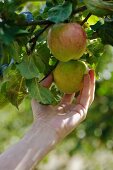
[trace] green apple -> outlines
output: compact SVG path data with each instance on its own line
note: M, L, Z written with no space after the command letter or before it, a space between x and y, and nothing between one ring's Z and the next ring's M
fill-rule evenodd
M88 71L88 68L85 62L79 60L75 61L77 60L70 60L72 61L64 62L59 62L57 66L53 72L54 80L54 81L57 86L59 90L65 93L69 94L80 91L83 86L83 81L84 73L85 75Z

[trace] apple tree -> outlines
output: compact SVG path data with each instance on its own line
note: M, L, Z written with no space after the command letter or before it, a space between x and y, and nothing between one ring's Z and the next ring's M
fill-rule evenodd
M18 107L27 94L44 104L51 104L57 102L59 98L59 93L54 84L50 90L46 89L39 84L40 81L53 71L56 66L58 62L51 53L47 45L47 36L49 28L58 23L62 23L76 22L83 26L87 34L87 50L81 58L88 63L91 68L95 69L97 75L103 71L103 70L110 61L113 54L108 55L108 53L112 53L112 49L113 41L112 37L113 33L113 20L112 16L113 12L113 2L101 1L102 0L90 1L86 0L82 1L68 0L55 0L39 1L37 2L32 0L29 4L27 0L21 1L8 0L4 0L0 2L0 93L0 103L1 107L8 102L10 102L17 107Z
M24 0L1 0L0 3L0 109L10 103L19 108L19 106L23 100L27 96L34 98L43 104L56 104L60 99L63 94L59 90L54 83L49 90L41 86L40 82L51 73L52 73L59 61L54 57L48 47L47 40L48 31L53 25L61 23L77 23L81 25L85 31L87 36L87 46L86 50L81 58L81 60L87 63L88 67L94 69L97 81L95 104L92 109L97 111L101 103L99 99L103 98L103 103L102 107L104 107L106 103L102 96L107 95L109 103L109 108L108 110L113 108L111 108L113 96L111 89L113 89L113 82L112 84L113 76L113 8L113 1L111 0L51 0L30 0L32 1ZM94 122L90 118L89 122L86 122L86 132L90 127L94 126ZM101 133L98 128L95 134L101 136ZM105 130L109 130L111 128L111 124L106 126ZM94 115L93 119L98 122ZM99 110L100 114L103 110ZM106 119L106 113L104 119ZM97 118L100 120L100 117Z

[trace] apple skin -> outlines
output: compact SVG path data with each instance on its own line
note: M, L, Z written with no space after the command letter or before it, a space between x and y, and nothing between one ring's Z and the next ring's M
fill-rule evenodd
M64 93L69 94L75 93L81 90L83 86L83 80L84 74L87 74L88 72L88 68L85 62L78 60L70 60L72 61L64 62L59 62L55 69L54 69L53 73L54 81L59 90Z
M61 24L56 24L52 27L50 29L48 33L47 40L48 46L50 50L54 57L58 59L60 61L66 62L72 59L75 60L80 59L81 55L82 56L86 49L86 34L82 27L79 24L75 23L59 23Z

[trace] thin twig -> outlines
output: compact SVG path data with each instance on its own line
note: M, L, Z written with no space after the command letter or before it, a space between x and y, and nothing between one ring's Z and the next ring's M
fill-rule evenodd
M17 23L17 25L22 26L32 26L35 25L33 26L38 25L42 25L55 24L51 21L47 20L35 20L31 22ZM87 9L86 6L81 6L83 7L78 8L73 11L72 15L75 15L77 13L82 12Z
M49 24L45 26L42 30L38 30L36 34L35 33L35 37L31 38L29 41L29 43L32 43L30 49L27 50L27 54L30 55L33 51L35 47L36 43L36 42L39 37L51 24Z
M85 11L87 8L86 6L81 6L83 7L78 8L73 11L73 15L74 14Z
M22 26L32 26L35 25L33 26L40 25L45 25L54 23L48 20L35 20L31 22L18 23L17 25Z
M39 81L39 83L40 83L51 74L56 67L59 62L58 60L56 63L51 69L45 76L42 80Z
M82 27L86 21L87 23L87 21L92 14L90 12L82 22L81 25Z

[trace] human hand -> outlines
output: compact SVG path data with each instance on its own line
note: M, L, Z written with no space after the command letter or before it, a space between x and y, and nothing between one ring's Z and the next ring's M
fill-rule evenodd
M39 104L36 100L33 99L31 103L35 122L38 122L39 125L45 126L45 131L50 129L50 133L51 131L51 129L55 132L58 140L62 139L63 138L67 135L83 121L86 117L88 109L92 102L94 98L95 86L94 70L90 70L88 74L84 76L84 83L83 88L76 100L76 104L73 104L72 102L75 95L76 94L70 94L72 95L66 94L65 94L63 98L59 105L55 106L50 105L48 106ZM52 82L52 75L49 75L42 83L43 86L49 88Z

